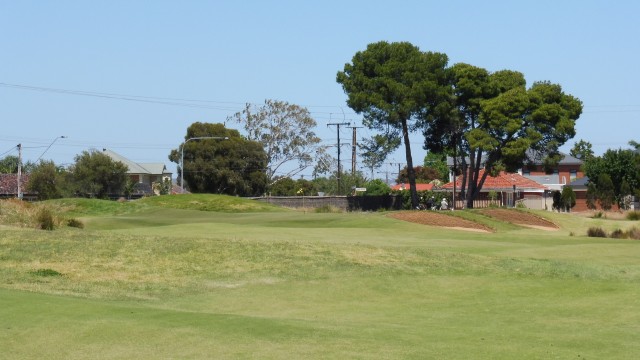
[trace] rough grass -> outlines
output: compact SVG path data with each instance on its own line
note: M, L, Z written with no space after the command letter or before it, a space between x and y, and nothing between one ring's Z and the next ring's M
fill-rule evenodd
M552 233L509 226L471 212L459 212L466 218L476 218L494 225L498 232L485 234L454 231L393 220L381 213L306 213L291 211L238 212L185 210L143 202L135 204L82 205L74 209L76 215L84 211L85 229L62 228L52 232L25 228L0 228L0 346L4 358L88 359L93 358L360 358L446 359L635 358L640 354L637 334L640 330L640 314L637 310L640 293L640 243L633 240L588 238L584 231L598 225L610 231L630 222L584 218L559 213L552 218L562 229Z
M29 228L34 228L46 230L52 230L65 225L66 218L62 214L67 211L62 206L58 205L43 203L31 203L14 199L0 200L0 224L11 226Z

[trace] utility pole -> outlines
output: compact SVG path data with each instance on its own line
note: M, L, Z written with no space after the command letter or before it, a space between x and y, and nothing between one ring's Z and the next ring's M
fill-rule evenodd
M351 124L348 122L343 122L341 123L330 123L326 125L329 126L336 126L337 132L337 158L338 162L337 177L337 193L340 194L340 185L341 169L340 156L341 152L340 145L341 147L340 140L340 126L347 126Z
M17 144L18 152L18 159L17 180L17 195L20 200L23 198L22 194L21 185L21 181L22 161L22 148L21 144Z
M348 127L353 130L352 139L352 175L355 175L356 165L356 144L357 146L356 137L356 129L361 128L363 127L357 127L353 126L355 127Z
M401 169L401 165L405 163L401 163L399 162L397 163L389 163L389 165L394 166L392 165L397 165L398 167L398 174L397 172L398 177L400 177Z

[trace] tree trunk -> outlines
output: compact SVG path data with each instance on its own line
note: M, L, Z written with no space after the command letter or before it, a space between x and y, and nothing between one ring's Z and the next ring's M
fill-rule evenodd
M402 123L403 138L405 145L406 159L408 176L409 180L411 200L411 208L414 209L418 208L419 204L419 201L416 188L415 172L413 166L412 156L411 152L409 136L407 120L403 118Z

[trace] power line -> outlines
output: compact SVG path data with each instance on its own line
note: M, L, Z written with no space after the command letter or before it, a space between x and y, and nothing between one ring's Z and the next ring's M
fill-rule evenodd
M94 97L115 100L129 101L185 107L237 112L247 105L257 106L262 105L257 103L207 100L197 99L177 98L124 94L92 91L76 90L16 84L6 83L0 82L0 87L23 90L59 94ZM340 108L345 119L346 115L342 107L327 105L328 106L312 105L308 106L300 105L306 108ZM332 112L322 111L310 111L310 113L317 114L330 114L329 118L320 116L315 116L316 119L331 120L331 116ZM349 115L356 115L350 111ZM218 104L216 106L208 104Z

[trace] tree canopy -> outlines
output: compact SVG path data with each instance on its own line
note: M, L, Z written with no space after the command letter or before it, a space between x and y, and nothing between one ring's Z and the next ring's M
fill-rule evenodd
M227 119L242 124L249 140L259 142L265 151L267 159L266 174L270 183L280 176L291 177L312 165L314 157L317 152L323 152L322 148L318 147L321 141L313 130L317 124L306 108L276 100L266 100L262 106L246 105L244 110ZM283 169L284 165L292 162L297 162L297 167L278 174Z
M574 157L583 161L586 161L594 157L594 153L592 149L592 145L591 143L581 139L575 143L570 151L570 155Z
M453 154L462 167L462 195L467 199L467 207L471 208L482 187L487 176L494 175L503 170L516 171L527 162L537 160L549 165L557 164L560 159L558 148L575 135L575 122L581 113L582 105L578 99L563 92L561 86L547 82L536 82L528 89L523 75L518 72L506 70L491 73L484 69L466 64L457 64L450 68L450 77L454 95L450 100L450 112L440 112L440 116L429 122L424 122L425 148L434 151L443 151Z
M364 117L363 124L369 128L378 130L395 137L401 137L405 145L406 162L408 167L412 209L419 205L415 184L415 177L409 134L419 128L424 120L436 114L439 106L448 95L447 79L445 70L448 60L445 54L430 52L422 52L415 46L407 42L397 42L391 43L382 41L367 45L366 50L357 52L350 63L345 64L344 70L337 73L337 82L341 84L348 97L347 103L349 107Z
M54 199L72 195L70 190L73 186L68 181L69 174L63 169L59 167L57 167L53 161L40 161L36 167L31 171L27 187L30 191L38 194L38 199L41 200Z
M172 150L169 156L170 160L180 165L178 169L190 191L196 193L212 193L243 196L258 196L264 194L267 183L267 179L265 171L267 160L263 147L259 142L248 140L240 135L237 130L228 129L222 124L217 124L196 122L190 125L185 136L185 142L177 149ZM184 170L180 162L182 155L184 155ZM207 137L226 138L226 140L214 139L207 139Z
M601 156L594 156L589 158L584 162L583 166L585 174L595 186L599 194L602 187L605 186L607 190L606 195L611 196L622 206L623 197L640 188L640 158L635 150L627 149L609 149ZM599 183L602 178L607 184ZM600 176L604 174L608 175L605 179ZM608 188L612 186L611 193ZM621 186L625 184L624 188Z
M121 162L114 161L108 156L96 150L84 151L75 157L75 164L71 166L70 171L72 175L73 181L78 190L82 195L100 198L105 198L111 194L121 194L127 178L126 174L128 170L127 166Z

